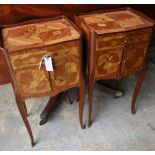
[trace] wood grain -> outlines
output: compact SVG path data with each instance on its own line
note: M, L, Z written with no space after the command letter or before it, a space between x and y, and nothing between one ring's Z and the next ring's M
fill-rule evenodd
M146 54L149 40L151 32L151 28L146 28L148 29L144 29L128 32L127 34L127 38L128 38L126 43L122 60L121 75L122 77L128 75L128 74L133 72L139 69L141 69L144 63L145 57L146 59Z
M95 70L95 78L97 79L104 78L106 79L113 78L111 79L116 78L121 75L120 74L121 63L123 52L123 48L124 48L123 44L122 44L126 37L124 33L118 33L111 35L112 34L101 35L97 38L96 43L96 53L97 57Z
M4 39L3 43L5 48L9 51L7 52L12 52L21 50L25 49L24 50L32 48L40 47L49 45L66 41L77 39L79 39L80 35L78 33L74 28L67 20L63 19L56 19L58 20L54 20L46 22L42 22L34 24L29 24L20 26L5 28L2 30L2 34Z
M114 9L123 7L128 6L130 6L136 10L140 11L144 13L151 18L155 19L155 5L151 4L152 5L134 5L114 4L95 4L91 5L87 4L83 5L84 4L63 4L59 5L53 4L43 5L19 4L1 4L0 7L0 21L1 25L15 24L24 21L28 21L28 20L41 18L52 17L58 16L63 14L67 16L71 19L73 20L74 14L78 12L78 13L82 12L84 13L92 11L107 9ZM8 69L6 66L6 62L4 65L0 64L1 65L0 76L0 84L2 84L10 82L10 77L8 73ZM3 61L4 57L3 59L4 56L0 53L0 57L2 56L1 60Z
M147 20L141 16L140 16L136 14L130 10L125 10L121 11L117 11L102 13L96 13L89 15L81 15L79 18L85 22L89 28L96 32L98 34L103 34L113 32L117 32L131 30L141 28L149 27L153 25L153 23Z
M55 45L52 45L47 47L43 47L39 49L25 50L20 52L12 53L10 56L13 68L16 75L17 81L20 87L22 96L25 98L29 97L48 96L53 96L58 93L61 92L67 88L78 85L79 81L79 65L80 67L79 60L79 42L78 40L76 41L72 41ZM49 77L48 76L47 71L45 71L45 67L43 64L41 70L39 70L39 65L41 58L45 55L47 55L52 57L54 68L53 77L55 78L52 81L52 86L50 87Z
M84 14L77 14L75 17L75 21L78 26L85 32L85 39L87 43L87 59L88 81L88 118L89 126L91 125L93 120L92 115L92 103L93 89L94 85L97 80L112 79L119 79L132 73L137 72L139 73L131 105L131 112L135 114L135 105L139 90L140 90L146 69L146 58L152 30L154 25L153 21L141 13L133 10L130 8L125 8L123 9L107 11L104 10L99 12L93 13L95 12Z

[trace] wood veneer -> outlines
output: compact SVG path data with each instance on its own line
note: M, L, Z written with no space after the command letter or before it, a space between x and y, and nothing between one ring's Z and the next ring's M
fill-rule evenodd
M112 79L119 79L130 74L134 72L138 72L139 73L131 105L131 112L135 114L135 108L136 98L140 89L146 68L146 59L147 53L152 31L154 25L153 21L144 15L130 8L123 8L125 9L99 11L85 14L77 14L75 17L75 21L78 26L85 32L85 36L87 43L87 59L88 81L88 89L89 111L89 127L92 122L92 104L93 86L97 80Z
M35 144L32 132L28 121L26 116L27 112L25 103L25 99L35 97L48 96L52 97L64 91L74 87L78 87L78 92L80 97L79 104L79 116L81 128L85 128L85 125L83 123L84 93L84 81L82 65L82 44L81 31L65 16L55 18L42 20L36 20L5 27L2 29L3 45L4 48L0 49L5 56L9 69L11 76L13 86L17 105L25 124L30 136L32 146ZM52 59L54 71L52 72L46 71L45 67L43 64L40 70L39 68L40 62L43 56L46 55L53 58Z
M74 5L69 4L65 4L57 5L53 4L43 5L20 4L1 4L0 7L0 13L1 11L0 18L0 22L1 26L4 25L15 24L20 22L25 21L32 19L41 18L54 17L63 14L67 16L71 19L73 20L74 14L74 13L81 12L87 12L104 9L112 9L121 8L125 6L130 6L135 9L144 13L153 19L155 19L155 5L151 4L151 5L134 5L114 4L92 4L94 5L88 4L84 4L86 5L80 4L72 4ZM8 83L11 81L10 77L6 63L0 63L0 69L1 67L0 74L0 84L3 84ZM4 60L4 56L0 53L0 60L3 61Z

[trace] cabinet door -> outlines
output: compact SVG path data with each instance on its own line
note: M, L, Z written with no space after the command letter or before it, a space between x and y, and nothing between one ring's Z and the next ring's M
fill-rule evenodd
M33 97L49 95L52 96L57 94L67 89L77 85L79 81L80 66L79 59L80 48L79 45L79 41L70 41L72 42L68 42L49 46L38 49L28 50L17 53L10 54L11 61L16 77L19 88L20 86L21 92L23 97ZM44 63L42 66L40 71L39 69L39 65L41 60L44 55L47 55L52 57L54 71L49 74L45 69Z
M142 30L138 30L132 31L127 33L127 40L125 40L125 41L122 64L121 71L122 76L126 75L141 68L144 62L144 59L146 55L148 42L151 30L152 29L140 29Z
M61 44L53 47L49 47L47 50L48 55L50 55L52 56L54 72L51 74L52 84L51 83L52 91L52 95L54 95L67 89L78 85L79 84L80 66L80 62L79 64L80 58L80 52L79 41L72 41L70 42Z
M15 73L16 78L18 86L20 89L22 97L27 98L32 97L36 97L44 95L51 91L50 83L48 73L46 72L44 67L39 70L39 64L42 57L46 54L46 50L38 49L33 49L35 50L24 51L18 52L20 53L15 53L10 55L12 66Z
M122 55L123 47L123 42L125 38L125 33L116 33L114 34L108 34L99 36L97 40L96 47L96 58L95 75L96 79L105 78L117 78L120 74L120 67Z
M44 96L48 95L48 94L51 90L50 83L47 72L44 70L40 70L37 68L29 68L31 69L22 70L18 71L15 73L19 88L20 88L21 93L24 98L34 97L38 97L43 95Z

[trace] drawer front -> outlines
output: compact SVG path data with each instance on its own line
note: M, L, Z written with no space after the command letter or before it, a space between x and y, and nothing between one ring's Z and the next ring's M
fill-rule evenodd
M122 64L121 72L122 76L130 73L139 69L143 65L145 56L146 56L147 48L150 34L151 30L152 29L140 29L142 30L138 30L132 31L127 33L127 38L124 50Z
M75 40L77 41L73 41L55 45L50 46L42 48L24 51L10 55L12 65L16 75L17 81L19 84L22 91L22 95L27 97L42 95L42 93L46 93L50 95L55 95L69 87L73 86L79 82L79 51L80 53L79 45L79 41ZM39 65L41 58L45 55L47 55L52 57L53 66L54 70L51 78L48 76L50 76L46 70L45 72L45 67L43 63L40 71L39 69ZM51 82L49 79L52 79ZM39 89L41 88L42 90Z
M115 78L119 76L120 72L120 67L122 55L123 47L123 42L125 37L125 33L116 33L114 34L102 35L97 38L96 47L96 60L95 75L96 79L103 78Z

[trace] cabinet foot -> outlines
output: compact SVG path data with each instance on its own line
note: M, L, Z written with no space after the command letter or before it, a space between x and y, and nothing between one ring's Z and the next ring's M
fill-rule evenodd
M44 125L49 119L50 118L51 118L54 113L55 113L62 101L65 95L65 93L61 93L56 96L52 97L50 97L50 98L44 109L41 113L40 115L40 119L41 119L39 123L40 125Z
M147 67L145 63L142 69L138 74L138 75L135 88L133 95L131 106L131 113L134 114L136 113L136 109L135 111L136 107L136 100L139 93L140 89L141 88L144 77L145 76L146 68Z

